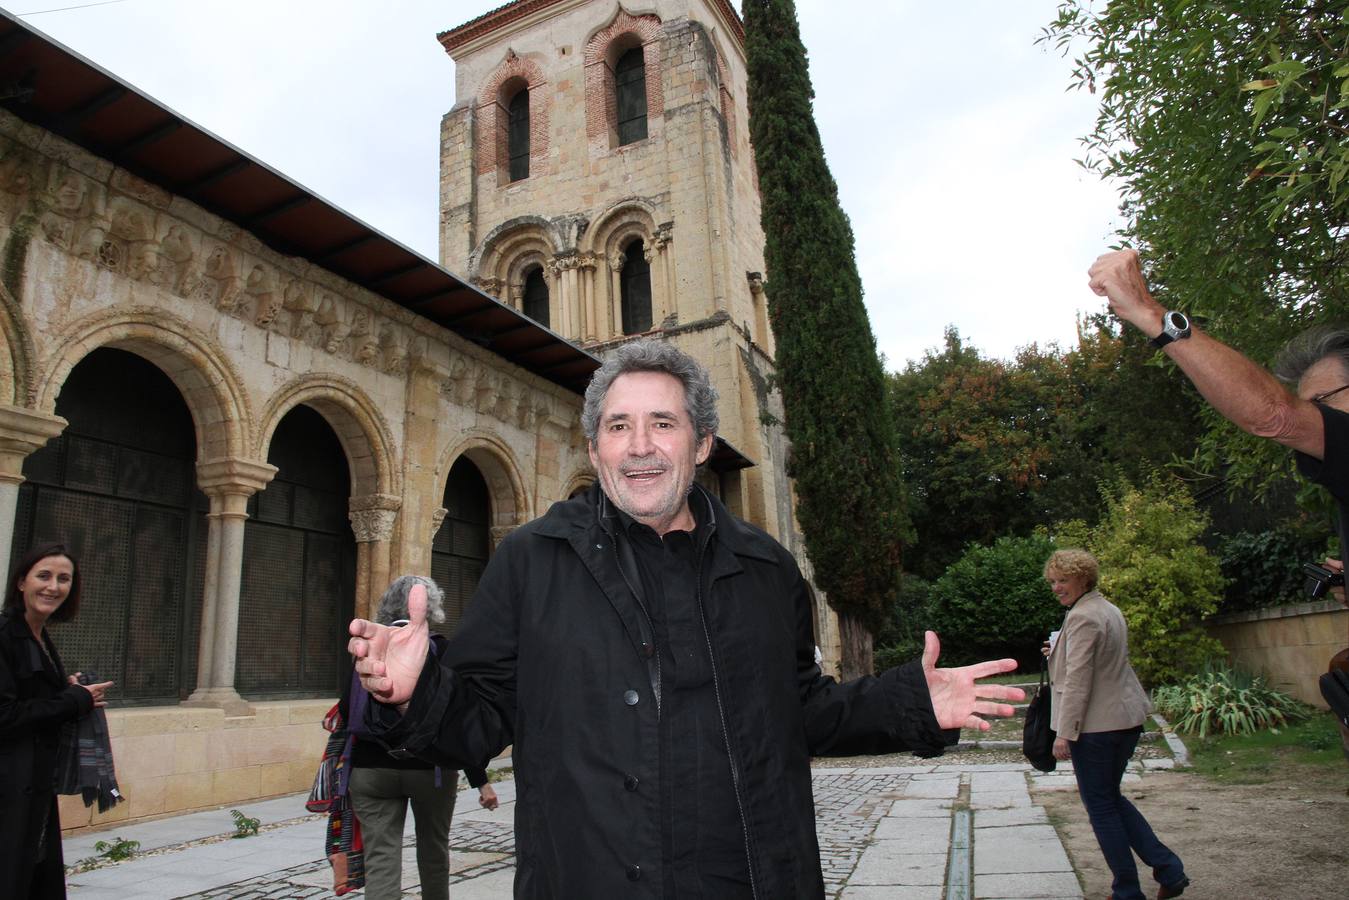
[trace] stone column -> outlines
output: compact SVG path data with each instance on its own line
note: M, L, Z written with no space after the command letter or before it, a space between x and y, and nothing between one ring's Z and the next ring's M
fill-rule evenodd
M390 561L391 542L398 511L401 505L401 497L384 494L371 494L360 497L352 497L349 502L349 515L358 549L358 591L355 601L357 617L368 618L390 581Z
M19 486L23 482L22 465L27 456L44 446L49 440L59 435L69 423L64 418L18 407L0 406L0 573L0 577L8 577L11 562L10 554L14 536Z
M612 336L619 336L623 335L621 281L622 270L626 262L626 255L620 251L616 251L608 257L607 262L610 272L610 298L609 307L612 320Z
M238 638L239 605L246 511L249 498L268 484L278 471L276 467L266 463L240 458L219 458L197 464L198 484L209 499L207 554L196 689L183 705L223 708L228 715L246 715L251 708L238 694L234 684Z

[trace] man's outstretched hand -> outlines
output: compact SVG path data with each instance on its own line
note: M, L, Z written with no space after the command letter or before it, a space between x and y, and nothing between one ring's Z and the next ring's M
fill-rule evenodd
M429 631L426 618L427 600L425 586L413 585L408 598L409 624L402 627L384 626L362 619L354 619L349 626L351 637L347 648L355 660L355 668L363 685L377 701L404 708L411 697L427 657L429 642Z
M943 669L935 668L941 647L937 635L931 631L926 631L922 664L937 721L942 729L969 728L988 730L991 726L982 716L1010 717L1014 712L1013 707L1004 703L990 701L1020 701L1026 697L1021 689L1003 685L978 683L977 679L1014 671L1018 666L1014 659L987 661L959 668Z

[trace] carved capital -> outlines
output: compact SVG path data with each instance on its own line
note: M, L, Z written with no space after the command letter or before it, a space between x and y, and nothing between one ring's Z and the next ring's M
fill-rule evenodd
M609 256L608 261L609 268L614 272L620 272L626 263L626 255L621 252L615 252Z
M441 507L434 510L431 515L431 519L430 540L434 540L439 531L448 512L447 508Z
M398 510L401 505L401 498L393 495L381 494L371 494L360 497L352 497L349 501L349 515L356 541L364 543L391 540Z
M198 463L196 467L198 487L209 496L232 495L246 498L265 488L278 472L277 467L264 462L236 457L222 457Z
M68 423L64 418L42 414L25 408L0 405L0 482L17 483L23 481L21 471L24 458L44 446L49 440L60 435Z
M763 276L761 272L745 272L750 290L753 295L758 295L763 293L765 284Z
M489 530L493 548L497 548L500 544L510 533L514 531L516 526L492 526Z

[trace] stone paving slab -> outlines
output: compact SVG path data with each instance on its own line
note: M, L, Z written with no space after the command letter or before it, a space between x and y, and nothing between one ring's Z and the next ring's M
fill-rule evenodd
M976 835L973 872L976 876L990 874L1024 874L1054 872L1073 873L1065 851L1053 827L1047 824L1013 826L980 832ZM986 836L990 839L979 840Z
M1073 873L1055 874L1025 875L1007 874L975 876L974 900L1028 900L1033 897L1048 900L1081 900L1083 894Z
M978 809L973 818L974 829L995 828L1021 825L1040 824L1048 824L1048 818L1042 807L1034 806L999 808Z
M944 885L948 858L946 852L932 853L908 853L907 842L882 840L874 843L864 852L857 866L848 881L848 886L865 885L909 886L922 885Z
M938 885L927 886L848 886L838 896L839 900L945 900L944 889Z

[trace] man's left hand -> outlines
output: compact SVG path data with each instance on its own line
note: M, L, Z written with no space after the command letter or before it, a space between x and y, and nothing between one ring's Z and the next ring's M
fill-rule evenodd
M969 728L987 731L991 726L982 716L1011 717L1014 713L1013 706L991 700L1020 701L1026 697L1021 689L1004 685L979 683L978 679L1014 671L1018 666L1014 659L993 660L958 668L944 669L935 668L941 647L937 636L933 631L926 631L922 664L938 724L944 729Z
M1071 757L1069 741L1060 737L1056 737L1052 749L1053 755L1057 760L1066 761Z

